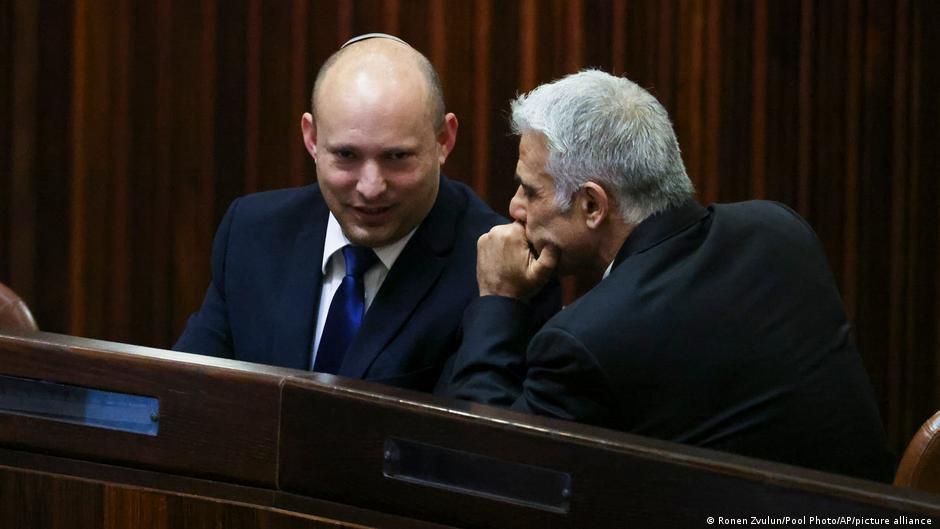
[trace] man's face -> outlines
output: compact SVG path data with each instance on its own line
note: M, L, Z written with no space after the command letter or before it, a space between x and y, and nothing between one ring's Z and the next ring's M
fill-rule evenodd
M456 135L456 119L450 114L441 132L435 130L422 86L389 90L388 86L379 87L367 76L358 76L343 86L335 83L325 88L318 97L316 123L309 134L305 124L305 139L315 159L319 185L327 204L347 236L354 244L372 247L384 246L404 236L418 225L431 209L438 192L440 167L454 142L447 134Z
M583 226L575 204L566 212L562 212L555 202L555 190L554 179L545 169L548 158L547 144L543 135L536 132L526 132L521 136L516 174L519 186L510 204L510 216L525 227L526 238L538 255L547 244L553 244L560 252L559 273L563 275L570 274L577 270L581 256L586 250Z

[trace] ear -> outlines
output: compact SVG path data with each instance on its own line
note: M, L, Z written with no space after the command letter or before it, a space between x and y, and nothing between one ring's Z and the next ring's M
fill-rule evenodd
M437 136L437 141L440 146L439 164L444 164L448 156L453 149L456 141L458 126L458 121L454 113L446 113L443 126Z
M317 132L315 123L312 114L308 113L304 113L302 117L301 124L303 140L305 147L316 163L317 151L316 145L317 143Z
M588 182L581 187L577 194L576 203L584 219L585 223L589 229L597 229L607 218L613 205L611 200L604 188L595 182Z

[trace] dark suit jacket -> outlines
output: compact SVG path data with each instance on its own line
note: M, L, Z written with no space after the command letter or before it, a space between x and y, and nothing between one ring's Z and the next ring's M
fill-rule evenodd
M213 276L201 309L192 316L174 349L277 366L308 369L322 278L321 266L324 240L329 211L316 184L305 187L258 193L235 200L222 221L215 238L212 261ZM459 345L458 329L465 305L479 296L475 272L477 239L494 225L506 222L464 185L442 177L437 200L392 267L365 316L362 327L337 374L425 391L433 389L443 366Z
M584 296L557 314L529 341L520 322L528 308L508 298L483 297L469 307L464 320L465 342L455 358L451 395L545 415L580 421L643 435L819 469L888 481L894 468L867 373L853 343L850 326L823 251L810 226L794 212L779 204L761 201L703 207L692 201L642 222L628 238L616 258L612 273Z

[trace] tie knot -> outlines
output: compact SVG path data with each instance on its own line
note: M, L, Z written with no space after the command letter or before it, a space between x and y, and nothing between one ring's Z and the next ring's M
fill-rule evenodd
M363 275L378 259L378 258L372 249L368 247L347 245L343 248L343 252L346 264L346 275L361 279Z

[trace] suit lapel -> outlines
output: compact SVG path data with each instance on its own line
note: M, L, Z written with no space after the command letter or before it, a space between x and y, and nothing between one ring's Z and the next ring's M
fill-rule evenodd
M446 264L453 245L457 219L463 208L460 195L442 175L437 201L394 264L367 312L359 332L344 360L338 374L354 378L364 378L367 371L380 354L406 354L410 351L398 351L388 345L408 321L428 292L437 281Z
M276 313L279 319L272 327L274 334L271 344L271 355L281 360L278 365L302 369L309 369L311 347L322 282L322 270L323 244L329 212L318 187L314 186L310 214L302 227L298 231L286 270L287 275L280 294Z

